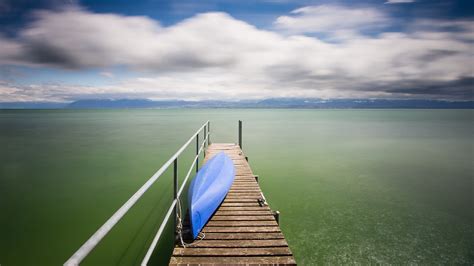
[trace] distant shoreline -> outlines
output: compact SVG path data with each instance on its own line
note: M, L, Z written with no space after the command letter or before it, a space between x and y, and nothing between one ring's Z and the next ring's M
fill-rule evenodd
M402 100L380 99L316 99L294 98L280 98L276 99L252 100L230 101L191 101L177 100L155 101L144 99L120 99L116 100L104 99L81 100L61 103L57 102L0 102L0 109L209 109L314 109L474 109L474 101L421 100Z

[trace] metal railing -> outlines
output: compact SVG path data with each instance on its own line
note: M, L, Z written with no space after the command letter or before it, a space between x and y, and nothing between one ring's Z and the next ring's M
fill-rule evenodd
M176 209L179 197L181 196L187 181L194 167L196 172L199 170L199 157L202 152L210 143L210 121L206 121L192 136L155 174L151 176L145 184L137 190L133 196L129 199L87 240L64 264L68 266L73 265L78 265L99 243L107 234L134 205L143 195L159 178L173 163L174 190L173 194L174 198L150 246L146 254L141 263L141 265L146 265L148 262L172 214L174 213L175 223L177 218L177 211ZM178 159L181 154L195 138L196 142L196 154L193 161L181 186L178 191ZM199 143L199 133L203 130L204 136L202 144Z

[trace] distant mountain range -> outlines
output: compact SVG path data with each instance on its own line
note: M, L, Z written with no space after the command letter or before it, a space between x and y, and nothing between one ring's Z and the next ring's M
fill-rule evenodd
M298 98L273 98L275 99L231 101L192 101L178 100L156 101L145 99L120 99L116 100L106 99L97 99L79 100L69 103L35 102L0 102L0 109L98 109L131 108L302 108L325 109L335 109L339 108L346 109L361 109L408 108L431 109L474 109L474 101L454 101L432 100L402 100L380 99L320 99Z

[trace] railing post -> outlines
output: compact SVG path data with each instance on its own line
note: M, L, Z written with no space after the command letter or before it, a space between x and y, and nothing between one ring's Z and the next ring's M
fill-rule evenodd
M196 162L196 173L198 172L199 168L199 134L197 134L196 137L196 157L197 155Z
M278 225L280 224L280 212L278 211L274 211L272 212L275 219Z
M210 140L211 130L210 125L210 121L208 121L208 126L207 124L208 130L208 147L211 142Z
M178 200L178 157L176 157L176 159L174 161L173 173L174 179L174 199L177 200ZM176 237L176 230L178 223L178 206L175 206L174 215L175 217L174 222L174 226L175 230L174 231Z
M238 140L240 148L242 149L242 122L240 119L238 122Z
M204 140L203 138L204 142L205 148L207 148L207 139L205 138L209 137L207 135L207 123L204 128Z

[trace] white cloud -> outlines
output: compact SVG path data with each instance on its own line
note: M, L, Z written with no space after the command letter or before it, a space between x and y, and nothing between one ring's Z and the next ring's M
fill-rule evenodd
M446 31L440 28L427 28L424 22L415 23L413 31L408 33L382 33L375 37L356 34L357 38L346 38L337 43L332 43L313 37L301 35L287 35L260 29L223 13L212 13L200 14L165 28L151 18L103 14L96 14L80 9L70 9L59 12L39 12L34 22L22 31L16 39L0 38L0 45L7 48L0 50L0 64L13 64L33 66L51 66L61 68L106 68L118 65L130 67L140 74L141 78L117 79L113 85L94 86L50 84L15 85L11 82L0 87L1 101L13 101L17 99L60 100L101 97L115 98L188 99L241 99L275 97L320 97L324 98L401 97L458 98L472 97L472 90L466 85L474 75L472 69L472 44L469 40L474 31L465 21L455 21L458 31ZM348 19L339 26L334 25L342 14L327 12L327 6L322 6L322 11L316 7L303 8L294 12L290 17L306 21L315 27L302 27L303 23L292 24L296 30L305 32L314 28L329 31L333 25L340 31L367 27L372 22L387 23L388 18L378 11L370 9L342 8L347 16L357 14L366 14L365 18ZM327 22L306 17L323 12ZM283 26L280 17L275 23Z
M388 23L388 17L383 13L374 8L356 8L333 5L321 5L319 6L309 6L297 9L291 12L290 16L282 16L278 17L274 24L277 29L292 33L329 33L341 31L352 32L358 32L364 29L379 27L384 26Z

